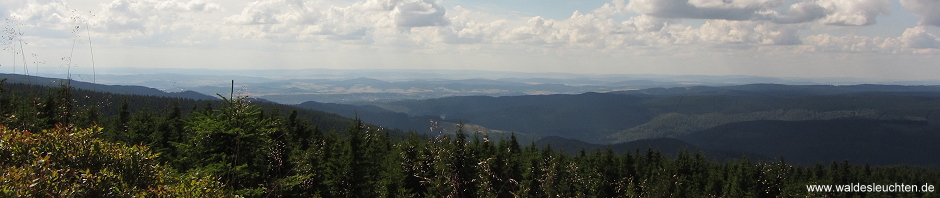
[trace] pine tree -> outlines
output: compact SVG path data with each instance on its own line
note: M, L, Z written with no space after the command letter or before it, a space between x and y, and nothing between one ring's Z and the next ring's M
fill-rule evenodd
M259 118L260 111L258 107L251 105L243 98L225 100L227 105L213 113L195 115L187 124L186 131L193 134L186 144L181 144L180 153L187 154L185 161L194 168L201 169L214 175L219 175L226 184L233 188L236 194L249 197L261 196L267 190L259 184L265 184L266 175L264 175L270 168L268 161L272 157L269 152L273 145L269 135L277 130L277 125L273 120Z
M451 166L451 183L453 184L455 197L476 197L476 183L473 178L476 174L474 156L472 156L472 152L468 149L467 135L464 130L464 125L461 123L457 125L457 129L453 143L454 150L450 160Z

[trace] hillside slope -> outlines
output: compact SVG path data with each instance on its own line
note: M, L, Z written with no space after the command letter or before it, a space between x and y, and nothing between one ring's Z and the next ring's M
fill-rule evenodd
M217 100L219 98L192 91L177 92L169 93L156 89L147 87L139 86L113 85L107 85L97 84L75 80L71 80L70 86L79 89L103 92L104 93L150 96L154 96L176 98L182 98L198 100ZM6 83L17 83L37 85L48 87L56 87L63 84L68 80L65 79L40 77L15 74L4 74L0 73L0 79L7 79Z
M451 122L461 121L483 126L491 129L536 134L543 137L548 136L557 136L581 140L594 143L603 141L607 135L621 129L629 128L646 122L650 120L648 109L641 104L648 98L635 96L595 93L586 93L575 95L538 95L494 97L483 96L461 97L453 97L425 100L414 100L375 104L380 107L414 116L437 116Z
M575 139L597 144L616 143L653 138L676 137L717 126L737 122L763 120L799 121L812 120L826 120L857 117L876 120L909 120L940 124L940 88L933 86L860 85L852 86L800 86L765 84L726 87L699 87L664 89L651 89L611 93L588 93L573 95L539 95L494 97L484 96L472 96L376 103L372 105L411 116L423 116L438 117L455 124L458 120L496 130L520 132L542 137L553 136Z
M788 121L751 121L726 124L677 138L706 149L734 151L752 153L770 157L783 157L790 162L808 164L847 160L856 163L866 163L878 165L905 164L940 165L940 159L934 157L940 150L937 145L940 141L940 127L930 125L922 121L909 121L901 120L893 121L862 119L841 119L835 120Z
M194 111L199 111L207 109L216 109L222 106L223 101L215 98L209 100L185 98L181 97L163 96L128 94L119 94L127 87L121 86L108 86L87 83L99 89L93 91L79 88L71 90L72 99L75 110L82 111L93 105L97 105L96 109L100 116L108 117L118 115L120 105L126 100L128 104L128 110L132 112L143 111L163 111L178 105L184 115ZM353 119L330 113L267 102L253 101L252 104L262 108L264 112L270 113L275 112L284 116L296 111L299 118L309 120L311 124L318 126L325 130L342 130L353 123ZM40 101L52 94L56 93L55 89L60 89L58 84L32 84L12 83L8 80L2 87L5 91L1 94L17 97L32 98ZM131 88L132 91L143 90L147 89ZM153 89L157 94L165 92ZM115 91L109 88L116 88Z
M695 153L700 152L705 155L708 160L717 161L736 160L742 157L746 157L752 160L772 160L774 159L751 153L731 151L710 150L693 145L678 139L668 138L661 138L641 140L607 145L593 144L573 139L569 139L555 136L550 136L537 140L535 144L543 148L550 147L556 151L573 155L579 155L582 149L587 153L604 151L608 148L615 153L619 154L628 153L636 153L643 154L649 150L657 151L666 156L676 156L676 154L684 150L690 153Z

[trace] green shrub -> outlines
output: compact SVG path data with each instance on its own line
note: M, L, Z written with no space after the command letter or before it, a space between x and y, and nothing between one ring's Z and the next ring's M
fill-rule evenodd
M151 153L149 147L108 142L94 137L101 129L78 129L61 127L36 133L26 131L10 129L0 125L0 192L0 197L225 197L224 186L209 175L194 173L175 175L157 161L158 154Z

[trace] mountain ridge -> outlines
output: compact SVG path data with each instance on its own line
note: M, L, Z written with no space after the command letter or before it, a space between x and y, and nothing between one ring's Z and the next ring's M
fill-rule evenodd
M171 92L167 92L153 88L133 85L108 85L98 84L76 80L71 80L68 85L78 89L93 90L91 91L100 90L109 93L154 96L177 98L183 98L199 100L218 100L218 98L193 91ZM39 85L49 87L56 87L62 85L70 79L51 78L13 74L8 74L0 73L0 79L7 79L7 83L18 83Z

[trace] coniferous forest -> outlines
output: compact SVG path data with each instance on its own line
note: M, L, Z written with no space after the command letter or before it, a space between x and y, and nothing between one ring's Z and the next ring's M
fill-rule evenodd
M918 166L872 166L843 161L812 165L791 165L784 159L757 161L743 156L738 160L711 161L700 151L687 150L670 157L652 149L618 153L609 150L584 150L575 154L568 154L527 142L516 141L515 136L499 139L457 131L454 136L392 130L329 114L231 96L209 101L147 96L109 94L67 87L46 87L0 82L0 197L938 197L938 192L808 192L806 185L885 184L940 184L940 168Z

